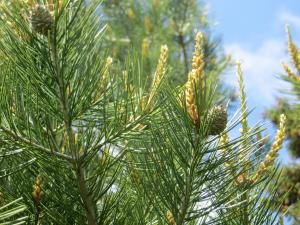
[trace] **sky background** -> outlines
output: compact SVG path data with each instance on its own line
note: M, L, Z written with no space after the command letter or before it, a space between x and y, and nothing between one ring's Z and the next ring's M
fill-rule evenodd
M281 65L281 61L289 62L287 50L287 41L285 29L285 25L289 24L293 38L296 44L300 45L300 0L205 0L206 6L210 20L213 22L212 33L222 37L222 44L226 52L232 55L235 60L241 60L244 73L249 108L254 108L254 112L250 116L250 122L252 125L263 119L263 115L266 109L276 105L276 97L282 96L282 91L288 89L288 84L277 77L283 72ZM237 80L234 70L229 70L225 76L226 82L231 85L237 86ZM284 148L280 155L281 163L289 164L293 162ZM270 122L266 124L268 127L268 133L274 134L275 130Z

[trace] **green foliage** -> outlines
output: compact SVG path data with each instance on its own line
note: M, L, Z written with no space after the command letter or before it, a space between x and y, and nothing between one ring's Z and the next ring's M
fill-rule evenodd
M32 21L32 5L19 0L2 6L0 53L2 60L1 65L0 125L1 193L4 200L0 208L0 220L9 218L1 217L1 209L6 209L13 199L24 199L9 215L16 221L24 221L28 224L167 224L171 225L218 224L274 224L278 218L277 214L281 201L273 201L277 190L277 168L268 157L262 162L264 155L260 152L264 138L259 135L261 128L246 126L248 112L244 93L241 68L238 70L241 93L241 109L231 118L227 120L227 113L219 105L216 81L214 74L218 74L223 65L213 66L216 61L205 54L205 42L200 42L198 34L187 85L175 85L171 81L175 72L167 63L168 51L172 62L174 55L166 46L162 47L156 68L151 78L145 65L152 66L140 58L139 52L127 52L115 62L109 57L110 49L104 27L99 21L99 11L103 10L97 1L87 2L83 0L50 1L55 5L44 6L42 1L33 1L48 9L53 20L48 19L47 13ZM210 129L221 122L210 115L216 109L222 109L222 127L212 134ZM244 129L237 138L230 140L227 133L241 124ZM281 136L276 138L276 152L283 138L284 124L280 129ZM176 20L183 17L177 8L173 13ZM267 193L274 177L273 192ZM118 0L111 4L122 4ZM144 12L137 8L135 13ZM204 65L212 66L209 71ZM39 29L35 28L38 19ZM46 27L40 27L46 21Z
M12 224L16 225L25 224L26 222L27 216L23 216L23 217L19 214L21 214L26 210L26 206L23 204L21 204L22 199L18 199L5 204L6 205L1 204L0 211L0 220L1 224L6 225ZM3 199L0 200L3 201Z
M286 74L282 75L282 79L287 82L291 85L291 90L287 93L293 98L285 99L279 99L277 106L267 112L269 117L275 125L278 125L279 114L284 113L287 117L287 126L288 148L290 155L295 159L299 159L300 155L300 106L299 102L300 98L300 63L299 58L300 52L299 50L293 41L288 27L287 26L288 42L288 49L290 56L290 63L292 67L284 63L283 66L285 70ZM292 216L294 224L299 224L300 219L299 194L299 186L300 182L299 173L299 164L295 164L290 166L285 166L283 171L282 178L282 184L279 190L280 193L287 193L284 201L285 209L285 213L290 216Z
M220 78L220 76L228 64L229 58L222 54L222 50L219 45L220 40L213 38L210 33L210 29L203 3L196 0L166 0L162 1L156 0L113 0L105 0L100 10L104 13L103 21L109 25L105 36L106 40L105 45L112 50L113 57L123 61L129 49L134 49L141 53L141 57L143 61L143 69L150 74L156 64L156 60L158 56L160 45L165 44L169 47L170 54L169 61L169 68L172 72L172 81L176 84L185 82L188 73L190 69L190 59L192 58L193 46L193 42L196 30L201 30L205 35L204 51L206 64L205 68L207 72L211 72L217 83ZM225 91L219 88L219 91Z

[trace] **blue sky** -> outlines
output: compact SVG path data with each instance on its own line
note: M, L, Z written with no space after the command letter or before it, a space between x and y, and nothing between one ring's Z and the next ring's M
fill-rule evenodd
M263 112L272 106L276 104L276 96L282 96L281 90L288 89L288 84L277 78L279 74L283 72L281 65L282 61L289 62L286 47L286 41L285 24L289 24L291 29L294 40L300 46L300 1L296 0L206 0L206 6L210 20L213 22L212 32L222 37L224 50L228 53L232 55L234 59L242 61L248 98L248 104L249 108L256 108L250 117L250 122L254 124L263 119ZM236 86L236 82L235 70L227 71L225 78L227 83ZM293 161L289 157L286 150L283 150L280 156L282 162L290 163ZM275 133L269 122L269 133Z

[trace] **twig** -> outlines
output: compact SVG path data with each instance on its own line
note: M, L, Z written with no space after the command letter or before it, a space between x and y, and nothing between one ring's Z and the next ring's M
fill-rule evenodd
M69 161L73 161L72 157L69 156L55 151L53 151L45 147L31 141L23 137L16 134L10 130L6 128L3 126L1 126L1 128L4 132L12 137L16 140L19 140L28 145L29 145L34 148L48 154L52 154L62 159L68 160Z
M85 208L88 225L97 225L96 207L91 195L88 190L88 186L86 182L83 168L80 162L80 158L77 151L75 141L75 137L74 133L72 129L72 123L70 115L71 110L70 109L68 99L65 90L66 86L64 82L62 71L60 64L57 50L56 29L54 28L53 32L53 36L49 37L51 54L56 77L58 82L61 105L63 113L64 123L68 138L70 151L72 155L72 159L74 160L73 164L76 175L77 182L78 184L79 192Z

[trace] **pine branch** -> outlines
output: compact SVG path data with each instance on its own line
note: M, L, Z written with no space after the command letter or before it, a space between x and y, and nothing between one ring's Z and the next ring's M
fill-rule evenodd
M26 138L16 134L12 131L8 129L3 126L1 126L1 130L11 137L16 141L20 142L21 144L24 143L29 146L42 152L47 154L54 155L60 158L68 161L71 162L73 161L73 158L67 155L54 151L51 150L45 147L33 142L30 140L26 139Z
M179 44L181 47L183 55L185 68L185 73L188 74L189 70L189 68L188 63L189 65L187 52L186 45L184 39L184 38L181 32L178 35L179 40Z
M192 156L190 168L186 171L186 177L185 194L184 198L180 211L178 222L179 225L183 225L185 224L185 220L188 210L188 209L190 206L190 200L192 192L194 175L194 172L199 158L195 155L196 149L200 148L199 147L199 142L200 138L199 131L198 129L195 129L195 139L193 144L195 149L192 154L194 156Z
M180 47L181 47L184 60L185 70L185 74L187 75L189 71L189 66L187 50L186 44L184 40L184 36L182 32L182 27L179 27L179 26L176 20L174 20L178 35L178 40ZM184 15L182 20L182 24L184 24L186 23L186 19L188 8L188 2L184 1L184 6L183 13Z
M80 194L81 197L86 211L88 223L88 225L97 225L96 207L94 203L90 193L89 193L84 174L83 168L79 165L78 165L76 169L76 175L78 183Z
M54 29L53 35L50 39L50 44L51 48L50 48L53 64L55 70L55 74L58 82L61 104L63 115L65 127L67 133L70 151L72 155L72 159L74 160L74 169L76 172L76 176L80 193L86 212L87 220L89 225L96 225L97 223L96 207L94 203L90 193L89 193L87 184L85 179L83 167L79 161L79 156L75 144L75 137L72 128L71 112L69 107L69 103L66 94L66 88L60 66L60 60L58 56L57 50L56 33L56 29Z

